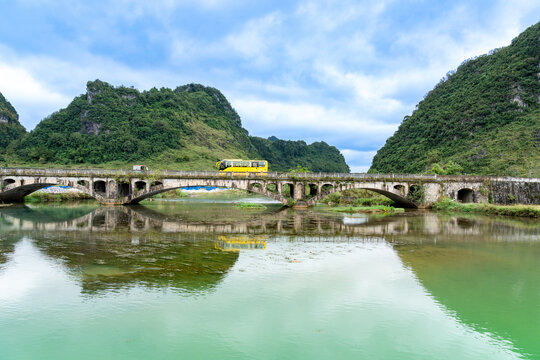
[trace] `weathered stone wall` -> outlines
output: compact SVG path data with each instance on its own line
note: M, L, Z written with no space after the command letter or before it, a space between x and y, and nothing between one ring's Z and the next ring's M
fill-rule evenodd
M525 182L503 181L494 181L492 184L492 193L493 203L498 204L540 204L540 182Z
M424 205L428 205L431 206L431 204L435 203L440 197L442 192L442 188L441 184L437 183L427 183L423 185L424 189Z
M489 200L489 184L482 182L472 182L466 181L462 182L456 181L454 182L449 182L444 184L443 191L443 195L448 197L455 201L458 201L458 192L463 189L469 189L473 191L473 195L474 203L487 203Z

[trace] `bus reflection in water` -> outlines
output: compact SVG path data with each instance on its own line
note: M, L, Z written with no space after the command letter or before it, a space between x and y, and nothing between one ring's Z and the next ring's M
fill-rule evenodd
M237 252L241 250L266 250L266 237L231 236L222 235L218 237L218 240L215 244L215 248L219 250L226 251L230 251Z

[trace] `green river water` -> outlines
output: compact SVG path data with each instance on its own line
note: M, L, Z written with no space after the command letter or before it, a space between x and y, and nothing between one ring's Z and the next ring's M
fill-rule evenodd
M435 214L431 212L408 212L387 217L332 213L322 208L292 211L269 203L266 210L237 209L231 200L191 199L180 201L156 201L133 207L100 207L96 204L11 206L0 208L0 359L426 359L540 359L540 221Z

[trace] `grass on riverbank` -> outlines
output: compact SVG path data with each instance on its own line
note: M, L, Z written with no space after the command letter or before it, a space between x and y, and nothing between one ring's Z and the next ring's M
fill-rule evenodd
M394 202L390 199L384 196L368 190L362 189L350 189L340 192L336 192L328 195L319 201L321 203L331 205L345 205L359 207L386 206L391 206Z
M86 200L94 200L91 196L85 193L81 192L76 192L54 193L47 193L38 191L29 195L24 198L25 203L34 203L57 202L75 201Z
M328 208L329 211L339 212L354 213L376 213L389 214L399 212L404 212L404 209L400 208L395 208L391 206L380 205L366 206L354 206L337 206Z
M250 203L242 202L241 203L237 203L234 205L238 208L245 209L266 209L266 206L256 203Z
M476 214L497 215L506 216L523 217L540 218L540 206L536 205L505 205L483 204L467 203L465 204L456 202L448 198L442 198L432 206L432 209L436 211L447 212L455 212Z
M167 191L153 196L152 198L157 199L171 199L186 198L190 196L187 192L180 190L182 189L177 189L175 190Z
M174 199L194 197L200 198L209 197L213 198L216 197L223 197L225 198L239 196L251 196L252 194L242 190L230 189L223 190L219 191L205 191L191 192L181 189L177 189L157 194L151 198L158 199Z

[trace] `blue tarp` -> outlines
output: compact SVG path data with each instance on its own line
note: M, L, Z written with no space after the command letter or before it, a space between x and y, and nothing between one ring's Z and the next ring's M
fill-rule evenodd
M204 190L209 191L213 190L218 189L218 187L206 186L192 186L194 187L189 187L181 188L181 190Z

